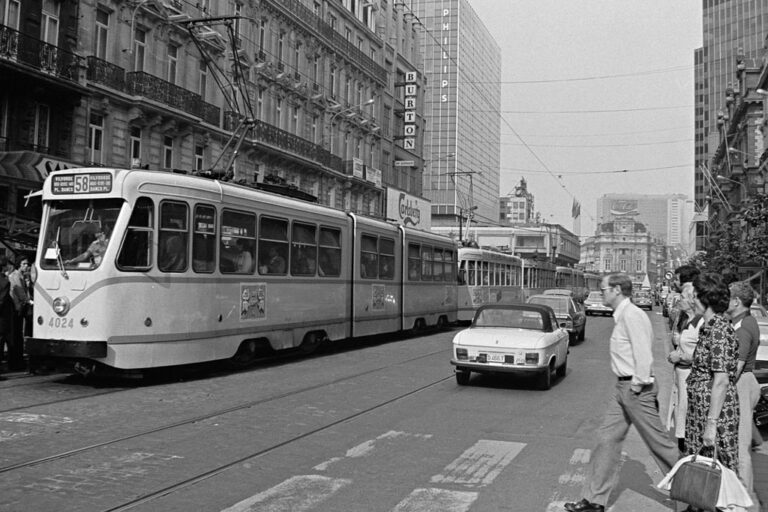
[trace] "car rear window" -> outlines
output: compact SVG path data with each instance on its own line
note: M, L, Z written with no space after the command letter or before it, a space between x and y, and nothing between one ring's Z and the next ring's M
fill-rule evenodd
M479 311L474 323L475 327L496 327L519 328L535 330L544 330L544 320L540 312L515 309L495 309L491 308Z
M528 303L544 305L550 306L558 315L568 314L568 299L566 298L554 296L533 296Z
M588 300L602 300L602 292L601 292L594 291L589 293Z

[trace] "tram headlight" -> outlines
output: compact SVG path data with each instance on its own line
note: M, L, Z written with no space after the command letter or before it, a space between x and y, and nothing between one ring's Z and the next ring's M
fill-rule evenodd
M66 315L69 311L70 307L70 303L66 297L58 297L53 300L52 306L54 311L57 315L62 316Z

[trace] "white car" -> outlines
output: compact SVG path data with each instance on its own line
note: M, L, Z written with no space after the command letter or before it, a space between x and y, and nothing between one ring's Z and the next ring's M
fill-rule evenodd
M584 302L585 315L594 315L598 314L603 315L613 315L613 307L603 304L603 295L601 291L591 291Z
M758 324L760 335L760 342L757 353L754 372L757 378L768 377L768 312L761 304L753 303L750 309L750 313L756 320Z
M553 371L559 377L565 377L569 345L569 332L559 325L554 312L550 306L531 304L516 304L511 305L486 305L478 308L469 328L459 332L453 339L453 356L451 362L455 367L456 380L459 385L468 385L472 372L483 373L511 373L538 374L539 388L547 389L551 387Z

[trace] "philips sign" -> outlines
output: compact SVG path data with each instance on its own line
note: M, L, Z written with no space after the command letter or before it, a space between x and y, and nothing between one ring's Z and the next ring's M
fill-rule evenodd
M411 195L393 188L387 188L387 211L386 215L389 219L394 220L405 226L424 230L428 230L431 226L431 203L425 199Z

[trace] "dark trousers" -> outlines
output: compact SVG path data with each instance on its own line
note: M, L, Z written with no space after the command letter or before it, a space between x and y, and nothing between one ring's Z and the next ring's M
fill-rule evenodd
M24 314L14 311L11 326L11 331L8 337L8 367L10 371L20 371L25 369L24 355L24 335L23 331L24 321Z

